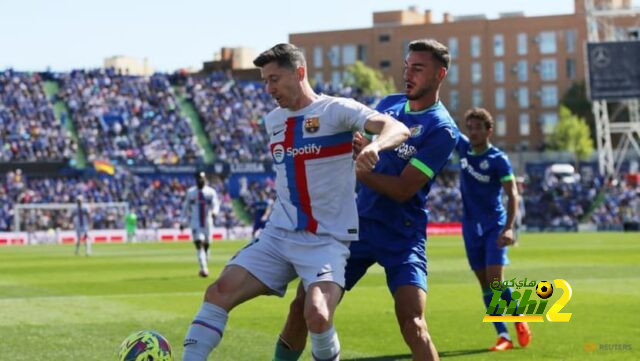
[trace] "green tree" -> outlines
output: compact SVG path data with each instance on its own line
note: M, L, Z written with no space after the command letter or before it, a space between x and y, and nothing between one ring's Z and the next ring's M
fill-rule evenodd
M576 158L576 162L583 161L590 157L594 150L594 144L590 134L590 130L585 120L575 115L565 106L561 106L559 113L559 120L553 133L550 138L551 148L557 150L568 151L574 154Z
M381 72L366 65L360 61L357 61L347 68L347 75L344 80L345 85L354 87L366 95L374 95L378 94L383 95L394 93L396 89L392 78L385 79Z

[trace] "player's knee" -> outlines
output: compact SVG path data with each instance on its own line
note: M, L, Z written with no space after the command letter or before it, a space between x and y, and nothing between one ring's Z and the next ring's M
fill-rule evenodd
M323 307L316 305L311 305L304 310L305 321L307 325L308 331L315 333L320 333L326 331L331 325L331 316L329 311L327 307Z
M400 321L401 332L405 338L408 342L415 342L415 341L428 339L429 337L427 326L424 317L418 315L407 317Z
M304 295L297 295L293 300L290 305L289 311L291 315L303 315L304 313L304 308L305 300Z
M222 277L209 286L205 292L205 296L204 298L205 302L211 303L216 305L226 310L230 310L234 306L235 288L231 283L225 281Z

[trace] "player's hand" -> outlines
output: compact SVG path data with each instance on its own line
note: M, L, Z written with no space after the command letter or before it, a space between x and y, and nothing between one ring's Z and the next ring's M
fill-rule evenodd
M356 158L356 167L358 171L372 171L379 159L379 154L378 156L379 149L379 145L375 142L371 142L364 147L360 152Z
M371 141L367 138L363 136L360 132L356 132L354 135L353 142L352 140L353 148L353 159L355 160L365 146L369 144Z
M515 242L514 232L513 229L509 228L505 228L500 234L498 238L498 246L501 248L513 245Z

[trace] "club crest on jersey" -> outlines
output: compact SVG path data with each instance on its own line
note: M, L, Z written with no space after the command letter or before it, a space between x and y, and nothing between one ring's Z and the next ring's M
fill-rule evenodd
M479 167L483 170L487 170L489 168L489 164L487 160L483 160L479 165Z
M306 132L310 133L314 133L318 131L320 126L318 117L311 117L313 118L309 118L305 119L304 124L304 128Z
M410 128L410 133L412 138L415 138L423 134L424 129L422 125L417 125Z

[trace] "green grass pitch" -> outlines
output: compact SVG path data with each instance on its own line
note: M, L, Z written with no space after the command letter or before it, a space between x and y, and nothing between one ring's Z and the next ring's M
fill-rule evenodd
M200 304L205 287L215 278L203 279L197 277L197 265L192 244L94 244L94 257L75 257L70 245L0 247L0 360L114 360L116 347L129 334L140 329L155 329L167 337L172 345L176 361L181 358L183 337L192 318ZM565 360L623 360L640 359L640 238L638 234L595 233L591 234L527 234L522 236L520 245L509 252L512 263L505 276L541 280L566 279L573 288L573 296L562 312L573 313L570 323L532 323L533 340L529 347L497 354L483 351L496 340L492 325L481 322L484 311L479 287L467 264L461 239L457 237L431 237L428 242L429 284L427 315L430 331L442 358L449 360L522 360L526 359ZM336 314L336 326L341 339L343 360L409 360L408 351L401 338L381 268L373 267L357 287L346 295ZM292 284L285 298L261 297L238 307L232 312L222 344L209 358L217 360L270 360L274 343L285 317L296 284ZM217 275L225 263L245 242L221 242L214 244L210 264L213 277ZM561 292L554 292L549 305L559 298ZM302 359L311 360L308 346ZM512 336L516 333L510 324Z

